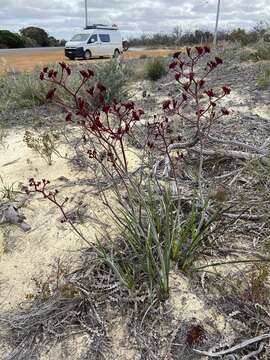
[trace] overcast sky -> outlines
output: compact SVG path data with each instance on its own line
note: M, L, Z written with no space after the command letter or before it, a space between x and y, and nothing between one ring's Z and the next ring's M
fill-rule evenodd
M88 0L89 14L90 23L118 24L128 37L151 32L169 32L176 26L192 30L196 28L214 30L216 10L218 0L134 0ZM0 29L6 29L17 32L20 28L31 25L44 28L49 34L59 38L69 39L72 34L84 26L84 0L0 0ZM221 0L220 29L230 29L237 26L249 28L261 21L270 22L270 0Z

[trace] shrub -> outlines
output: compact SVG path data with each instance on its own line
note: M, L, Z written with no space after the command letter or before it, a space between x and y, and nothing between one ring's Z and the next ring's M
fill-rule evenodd
M269 86L270 84L270 69L267 69L259 76L257 81L259 86L262 88L265 88Z
M265 42L261 41L258 46L256 54L257 54L258 61L259 60L270 60L270 43Z
M156 81L163 77L167 73L166 64L165 60L161 58L155 58L146 62L145 69L145 74L146 78L152 81Z
M34 132L29 130L25 130L24 140L28 147L39 154L46 161L48 165L52 165L52 155L56 150L56 140L58 139L58 135L48 130L46 130L40 133L38 132Z
M246 46L249 42L249 37L245 30L240 28L237 29L232 31L229 37L230 40L234 42L240 43L242 46Z
M163 301L169 294L169 273L173 260L184 272L191 268L199 256L207 237L207 231L210 226L213 232L213 224L217 217L217 211L207 214L208 200L203 199L201 177L203 159L201 155L198 168L198 180L199 196L194 196L193 207L188 211L183 211L177 187L164 184L160 181L156 173L156 164L152 170L153 175L149 177L149 162L152 157L151 152L155 148L155 153L165 156L164 179L172 178L177 185L177 176L170 152L178 148L200 146L201 153L212 124L218 119L229 114L227 109L219 106L219 102L231 92L225 85L219 90L208 89L206 85L206 79L209 74L222 64L222 60L217 57L208 62L204 74L195 75L195 67L210 50L208 47L197 47L194 52L189 47L185 53L177 52L169 68L173 71L182 96L178 99L169 99L163 102L164 118L158 119L145 125L146 140L142 147L145 155L143 165L139 172L131 174L126 139L133 136L133 131L141 122L144 111L137 108L132 101L106 101L106 87L99 82L91 86L95 74L93 70L85 68L80 71L80 82L75 90L70 84L72 69L66 64L61 62L61 71L45 68L40 74L40 79L52 85L45 98L60 104L67 110L66 121L82 128L82 138L89 157L99 168L99 173L106 177L112 184L114 203L108 200L105 193L101 190L102 199L112 216L114 224L119 227L120 243L109 248L106 243L93 244L79 231L66 214L65 207L68 200L59 201L58 190L52 191L48 189L50 182L45 179L38 181L32 178L29 183L31 191L37 192L57 206L60 210L64 218L78 235L107 263L126 287L130 289L146 288L149 295ZM174 114L187 117L182 111L188 103L194 110L188 119L189 126L193 126L194 134L190 135L190 142L183 144L173 144L170 133L168 117ZM71 99L68 103L60 96L64 90ZM183 154L178 153L178 162L183 158ZM86 92L88 97L83 97ZM148 153L149 159L145 158Z
M30 38L36 42L38 46L43 46L41 47L48 46L49 46L50 42L47 32L43 29L36 27L28 27L20 30L21 35Z

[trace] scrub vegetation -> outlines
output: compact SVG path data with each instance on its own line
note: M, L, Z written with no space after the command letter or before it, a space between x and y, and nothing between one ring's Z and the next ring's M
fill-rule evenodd
M35 269L23 303L13 308L6 307L0 312L4 358L21 360L59 358L80 360L85 359L188 359L270 359L269 312L269 165L269 85L266 80L262 87L260 76L266 78L269 64L259 58L254 62L239 60L243 51L230 47L212 51L207 44L175 51L171 57L103 62L94 65L59 62L28 73L5 74L0 81L1 120L8 132L3 142L14 148L11 132L20 145L20 155L0 162L3 173L8 174L11 166L16 170L22 160L27 163L23 175L30 174L28 182L16 183L16 192L13 182L1 175L0 190L0 227L5 226L4 242L13 238L6 229L28 222L33 229L23 227L23 236L31 245L48 252L55 248L50 261L50 272L44 267L45 275ZM60 238L68 243L76 238L78 248L58 258ZM16 251L17 258L27 245L25 240ZM234 37L242 39L245 34L236 30ZM7 261L12 254L3 254L3 261Z

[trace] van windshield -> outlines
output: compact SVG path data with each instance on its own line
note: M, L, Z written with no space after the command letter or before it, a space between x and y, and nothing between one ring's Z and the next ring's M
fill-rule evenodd
M89 34L78 34L74 35L70 41L76 41L80 42L78 41L82 42L85 41L89 38Z

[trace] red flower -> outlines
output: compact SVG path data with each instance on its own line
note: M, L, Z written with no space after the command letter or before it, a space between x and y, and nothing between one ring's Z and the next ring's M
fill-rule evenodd
M180 57L181 51L177 51L179 52L175 52L173 55L173 59L174 58L178 59L179 55Z
M163 109L164 110L168 109L171 103L171 100L165 100L162 105Z
M109 110L110 110L110 106L107 104L106 103L103 107L103 109L102 109L104 113L108 114Z
M97 87L101 92L106 91L106 87L102 84L101 83L97 83L96 87L97 85Z
M59 64L63 70L66 69L67 66L65 62L60 62Z
M70 76L71 75L71 71L70 67L67 66L66 69L67 75Z
M169 65L169 69L174 69L177 65L178 63L175 61L174 61Z
M231 90L231 89L226 86L224 86L222 87L224 94L228 95L226 94L230 94Z
M50 89L47 94L46 97L47 100L51 100L54 96L55 94L56 88L52 89Z
M44 73L47 73L48 69L48 67L44 67L43 70Z
M177 73L175 74L175 78L178 82L181 76L181 73Z
M222 108L221 110L222 114L226 116L230 114L229 110L225 108Z
M204 46L204 52L206 53L210 53L211 51L210 47L206 46Z
M68 122L70 122L72 118L72 113L68 113L66 116L66 119L64 119Z
M215 96L212 89L205 91L205 93L210 97L214 97Z
M202 55L204 53L204 49L201 47L196 47L196 48L198 55Z
M204 80L200 80L199 82L198 80L198 84L200 89L204 86L205 82Z
M89 77L95 76L94 75L94 71L90 69L87 70Z
M217 65L222 64L223 64L223 60L221 58L217 57L215 57L215 58Z
M53 74L54 74L54 70L52 69L50 70L49 70L48 74L48 78L52 78Z
M40 80L44 80L44 72L40 72Z
M188 56L190 57L191 53L191 48L189 47L187 47L186 50Z
M82 77L86 79L89 78L89 75L87 71L85 70L80 70L80 75L81 73Z

